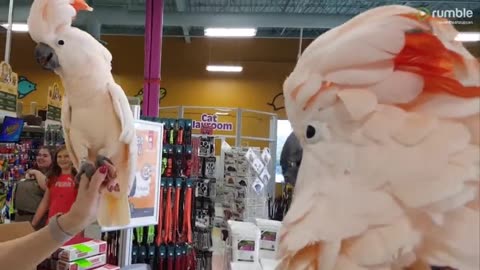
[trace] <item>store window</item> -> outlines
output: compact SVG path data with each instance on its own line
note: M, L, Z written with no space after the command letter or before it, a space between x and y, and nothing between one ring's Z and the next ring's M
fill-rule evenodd
M280 162L281 153L284 145L288 137L291 133L292 132L292 128L290 123L289 120L278 120L277 123L277 145L276 154L277 152L276 159L276 178L275 178L277 183L282 183L284 182L284 178L283 176L281 167Z

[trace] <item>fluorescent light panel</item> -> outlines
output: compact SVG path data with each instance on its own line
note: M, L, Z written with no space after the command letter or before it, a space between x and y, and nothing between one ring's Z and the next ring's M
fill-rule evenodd
M24 23L13 23L12 26L12 31L17 32L28 32L28 25ZM8 23L3 23L2 26L3 27L8 30Z
M480 41L480 32L461 32L456 36L455 40L463 42L476 42Z
M204 35L210 37L252 37L256 36L257 29L253 28L207 28L205 29L204 30Z
M207 71L214 72L242 72L243 68L242 66L235 66L217 65L207 65L206 68Z

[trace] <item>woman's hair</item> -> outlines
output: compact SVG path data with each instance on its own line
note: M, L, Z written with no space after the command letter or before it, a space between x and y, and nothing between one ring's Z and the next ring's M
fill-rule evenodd
M45 169L47 170L39 168L37 164L36 163L34 168L42 172L43 173L47 173L53 165L55 152L55 148L54 148L47 146L42 146L38 149L37 156L41 150L45 150L48 151L49 154L52 161L52 163L49 168Z
M50 187L55 184L56 181L58 177L62 174L62 170L57 161L58 154L62 151L67 151L66 147L64 146L60 146L52 157L52 165L49 171L46 176L47 176L47 186ZM77 173L77 172L73 165L72 166L71 173L74 177Z

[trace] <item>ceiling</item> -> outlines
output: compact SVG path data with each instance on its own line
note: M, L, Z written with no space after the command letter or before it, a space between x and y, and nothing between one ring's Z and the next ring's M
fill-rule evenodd
M183 37L188 42L191 37L202 37L204 27L257 27L257 38L264 38L314 38L328 29L337 26L357 14L371 8L384 5L393 4L409 5L415 7L426 7L430 10L446 10L455 8L473 10L477 23L480 16L480 0L474 0L464 1L460 0L440 1L436 0L424 1L366 0L343 0L339 1L331 0L164 0L164 35L168 37ZM145 11L145 0L92 0L88 1L94 8L94 13L82 12L77 19L77 25L82 28L88 28L89 32L100 31L102 35L143 35L144 31ZM15 0L14 17L14 22L25 22L32 0ZM0 22L6 22L8 17L8 0L0 0ZM474 27L479 28L478 23Z

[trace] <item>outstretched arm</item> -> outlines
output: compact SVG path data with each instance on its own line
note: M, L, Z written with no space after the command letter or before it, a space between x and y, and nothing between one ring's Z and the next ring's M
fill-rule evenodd
M35 214L32 221L32 226L35 227L36 227L48 211L49 204L50 198L50 194L48 189L47 189Z
M26 236L9 241L0 243L0 260L2 263L2 269L33 269L46 258L47 258L73 236L77 234L94 221L96 217L99 201L101 193L114 184L113 179L105 179L109 170L114 170L114 168L108 165L97 170L90 182L85 176L80 183L77 199L68 213L52 220L48 225L40 230Z

